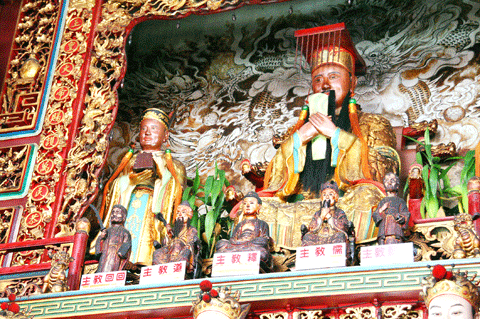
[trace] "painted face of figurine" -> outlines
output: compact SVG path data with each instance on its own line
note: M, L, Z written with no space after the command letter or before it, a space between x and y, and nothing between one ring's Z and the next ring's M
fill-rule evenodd
M244 216L248 216L252 217L256 216L259 210L261 205L259 204L257 199L253 197L247 197L243 199L244 203Z
M394 192L398 191L399 185L399 179L395 174L391 173L387 173L385 177L384 178L384 186L386 191L389 192Z
M336 203L339 197L338 193L334 190L330 188L327 188L323 190L321 194L322 196L322 202L326 200L329 200L330 204L330 207L334 206Z
M428 313L428 317L432 319L473 319L474 315L473 308L470 303L466 300L457 295L451 294L453 295L442 295L435 298L431 301L429 306Z
M126 217L126 213L122 209L118 207L114 207L112 210L111 217L111 223L114 224L121 224L125 222Z
M190 207L183 205L179 205L177 209L177 219L179 219L183 222L185 223L186 222L193 217L193 211Z
M164 125L158 121L150 118L146 118L142 120L140 127L140 143L142 150L148 152L152 152L159 151L163 143L167 141L168 135L168 131Z
M336 108L337 110L341 109L343 101L349 92L353 93L357 80L355 76L350 74L346 68L339 65L331 63L322 65L315 69L312 73L312 88L314 93L324 93L328 94L330 90L335 90Z

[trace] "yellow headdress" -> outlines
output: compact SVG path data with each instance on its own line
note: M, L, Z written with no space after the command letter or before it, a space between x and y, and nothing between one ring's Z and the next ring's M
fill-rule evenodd
M145 111L142 119L153 119L158 121L164 125L167 129L168 131L169 127L169 124L170 118L166 112L160 109L154 108L150 108Z
M297 39L297 46L310 64L312 72L321 65L330 63L342 65L352 74L361 74L365 72L365 63L356 50L354 45L344 23L335 24L300 30L295 31L295 36Z
M240 305L239 300L239 293L237 290L234 295L231 294L231 290L223 287L218 290L212 289L212 285L209 280L205 280L200 283L200 287L202 291L198 296L197 300L193 304L192 309L194 319L213 319L217 318L228 319L244 319L248 313L250 308L250 304Z
M445 267L441 265L436 265L433 269L431 276L425 278L422 284L423 290L420 294L424 300L427 307L434 298L444 295L456 295L468 301L473 307L475 312L477 312L480 305L480 295L478 287L473 281L475 279L476 275L471 279L467 278L468 273L446 271Z

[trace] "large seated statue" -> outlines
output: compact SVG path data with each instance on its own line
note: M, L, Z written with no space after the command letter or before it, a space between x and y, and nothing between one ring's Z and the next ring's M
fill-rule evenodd
M355 101L351 101L357 82L356 75L361 73L365 66L363 60L358 54L343 23L334 25L296 31L300 48L311 68L313 94L307 97L307 108L303 111L297 124L280 146L265 172L263 189L258 194L263 197L277 197L283 202L291 202L300 199L309 200L318 198L321 185L326 181L334 179L345 194L339 202L339 206L354 223L357 229L357 239L364 239L374 236L370 210L384 195L381 183L385 174L390 171L397 172L399 168L399 157L394 148L396 144L395 134L389 121L380 115L364 113L358 110ZM280 227L272 224L284 220L282 227L288 227L296 220L300 220L305 209L298 207L298 215L286 219L281 216L276 216L266 220L271 226ZM276 243L286 246L295 246L299 244L298 237L286 242L285 238L280 238L286 231L279 230ZM292 209L285 209L279 203L274 203L276 211L283 210L283 215L293 214Z
M140 126L139 140L142 150L132 157L121 170L120 174L113 182L111 187L108 191L105 220L109 220L113 205L120 204L127 208L127 215L125 227L132 235L132 249L130 261L142 265L151 265L155 239L160 242L165 235L165 228L162 222L155 218L155 214L162 213L167 223L171 223L175 218L175 208L180 203L183 189L186 182L186 174L184 165L178 161L173 159L169 151L163 152L161 148L162 144L168 140L169 116L162 109L147 109L144 114Z
M264 270L270 270L272 266L272 258L270 252L270 247L271 241L268 224L264 221L256 217L262 204L262 201L256 192L249 192L243 199L244 208L243 215L243 220L236 225L233 231L231 238L227 240L223 239L218 241L215 247L215 252L220 253L255 251L260 251L262 265Z

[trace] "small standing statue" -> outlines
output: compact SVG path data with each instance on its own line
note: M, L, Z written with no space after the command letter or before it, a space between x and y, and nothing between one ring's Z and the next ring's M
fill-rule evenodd
M262 201L256 192L250 192L243 198L244 208L243 215L244 219L237 224L230 239L229 240L223 239L218 241L215 247L217 253L239 252L250 251L260 251L262 265L265 270L270 270L272 267L272 258L270 252L270 245L271 241L268 224L264 221L257 218L257 214L258 214L262 204Z
M339 197L339 189L337 183L333 181L330 181L322 184L321 189L322 208L314 214L308 228L302 224L302 246L310 246L334 243L346 243L346 250L347 258L352 255L349 243L349 235L352 224L348 219L344 211L336 207Z
M471 279L468 278L468 273L447 271L443 265L437 265L433 267L432 275L425 278L422 282L422 286L423 290L420 294L424 300L428 310L428 318L439 319L473 319L478 311L480 304L480 297L478 283L474 283L475 276Z
M169 223L166 224L167 234L164 241L164 245L160 248L155 250L152 257L154 265L180 261L186 261L186 270L187 274L193 274L198 260L198 255L200 251L200 241L198 235L197 229L191 226L190 223L193 216L193 211L188 201L184 201L177 207L176 214L173 230Z
M404 242L404 232L407 228L410 217L410 213L405 201L397 195L400 184L398 176L391 172L387 173L383 181L387 196L381 200L372 217L377 227L379 228L377 240L380 245L402 243Z
M97 271L96 273L116 271L122 270L130 255L132 246L132 240L130 232L124 227L127 215L127 211L125 207L118 204L119 205L114 205L111 213L110 224L109 228L102 230L96 243L95 248L96 254L101 254Z

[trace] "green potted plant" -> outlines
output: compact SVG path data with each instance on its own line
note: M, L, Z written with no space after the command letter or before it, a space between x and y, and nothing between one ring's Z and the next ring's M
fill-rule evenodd
M197 229L202 241L202 246L201 257L203 261L203 269L205 274L209 275L208 267L211 263L211 258L213 257L215 244L220 239L228 237L233 223L228 216L228 214L232 208L229 203L225 200L225 190L230 184L226 178L225 171L219 169L215 162L215 169L214 174L207 177L203 185L197 167L195 179L190 180L190 185L184 191L182 200L187 200L193 208L194 212L191 225Z
M454 198L458 198L458 208L459 212L468 212L467 181L475 175L475 150L470 150L463 156L453 156L443 160L439 157L433 156L429 130L425 131L423 142L407 136L406 137L423 147L423 151L417 152L416 157L416 161L423 166L422 173L422 178L424 182L424 196L420 207L420 211L422 218L433 218L437 217L438 212L442 206L444 200ZM449 178L447 174L459 161L463 161L463 167L460 176L460 184L452 186ZM405 184L405 192L409 185ZM449 165L444 164L451 161Z

